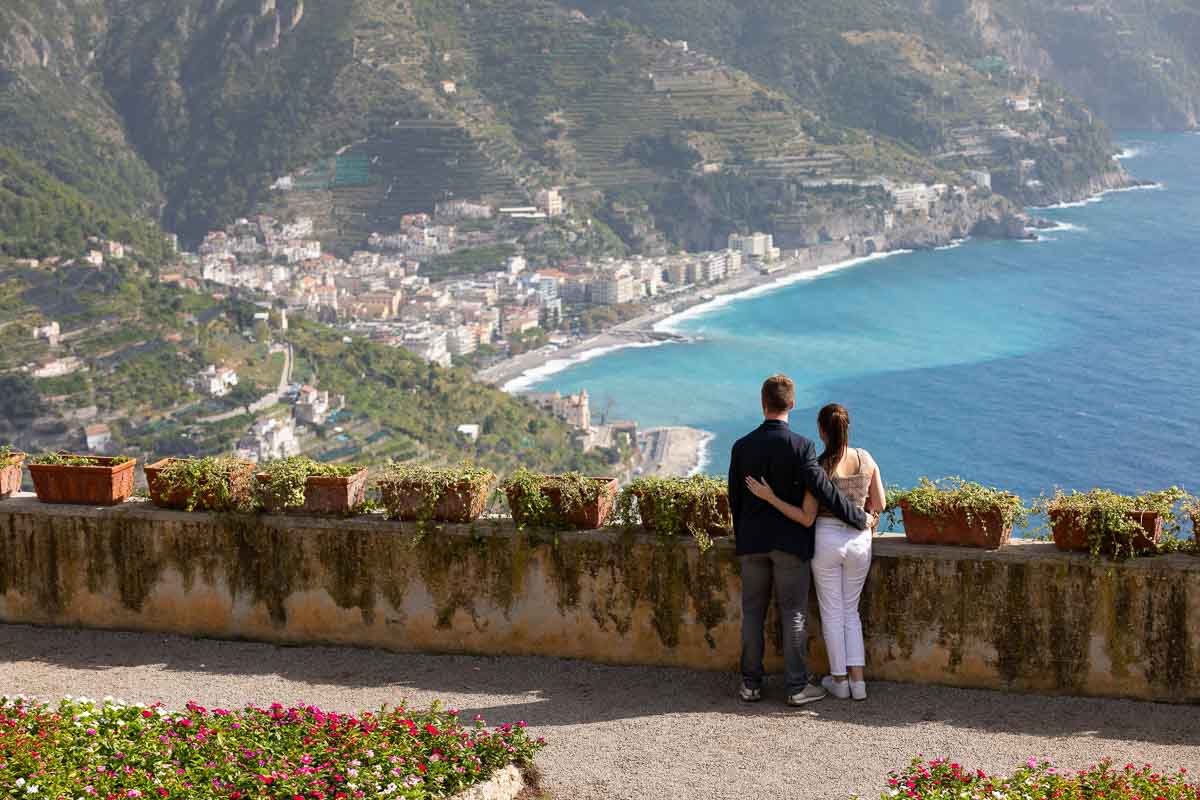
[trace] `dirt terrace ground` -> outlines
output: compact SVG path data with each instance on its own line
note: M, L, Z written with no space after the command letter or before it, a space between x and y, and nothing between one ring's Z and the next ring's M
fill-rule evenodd
M1007 770L1031 756L1050 756L1064 766L1079 767L1105 756L1200 772L1200 712L1197 708L1121 701L1041 697L907 685L875 683L867 703L826 700L799 712L784 707L777 683L762 704L744 707L733 698L734 675L666 669L605 666L549 659L408 655L345 648L285 647L147 635L0 626L0 694L24 693L53 699L65 693L180 706L190 698L209 705L303 701L346 712L401 701L425 707L436 698L494 722L524 720L552 744L538 759L545 787L558 800L685 798L787 799L877 797L889 770L905 764L913 754L944 755L989 770Z

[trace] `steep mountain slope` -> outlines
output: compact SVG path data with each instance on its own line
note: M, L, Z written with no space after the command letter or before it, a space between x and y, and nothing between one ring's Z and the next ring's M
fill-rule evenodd
M1113 127L1183 129L1200 127L1200 8L1186 0L1102 0L1086 4L1068 0L953 0L935 3L921 0L920 5L953 25L973 31L985 45L995 49L1020 68L1060 82L1082 98Z

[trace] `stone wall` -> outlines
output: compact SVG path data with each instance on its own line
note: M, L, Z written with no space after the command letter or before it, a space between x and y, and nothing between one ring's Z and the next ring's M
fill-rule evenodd
M557 534L515 531L504 520L420 533L413 527L369 517L330 520L282 516L243 517L167 512L136 502L108 510L48 505L23 497L0 502L0 622L122 629L277 642L349 644L412 651L561 656L615 663L664 665L730 671L736 668L739 643L739 579L731 540L702 555L690 541L662 542L645 535L614 530ZM1019 544L997 552L909 545L901 536L876 539L875 559L863 604L871 677L960 686L1197 702L1200 694L1200 559L1181 555L1117 563L1057 552L1048 544ZM816 635L811 646L814 669L822 668L823 650Z

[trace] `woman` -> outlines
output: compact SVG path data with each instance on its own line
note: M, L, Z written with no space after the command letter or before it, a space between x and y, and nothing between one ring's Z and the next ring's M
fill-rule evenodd
M823 679L822 684L829 693L839 698L866 699L864 639L858 605L871 562L872 530L860 531L849 526L819 507L815 497L807 493L800 508L779 499L766 482L748 476L746 482L750 491L791 519L806 527L816 524L816 546L812 568L820 609L823 634L831 666L831 675ZM869 513L883 511L886 504L884 487L879 470L869 453L862 449L849 449L849 414L840 404L830 404L820 410L817 425L825 449L819 457L820 464L846 498Z

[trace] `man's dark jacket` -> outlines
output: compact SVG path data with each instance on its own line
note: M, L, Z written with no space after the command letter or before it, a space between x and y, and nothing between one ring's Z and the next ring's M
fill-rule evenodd
M815 536L813 527L804 527L786 517L769 504L750 493L745 484L746 475L765 480L780 498L798 507L802 506L806 491L811 492L823 507L854 528L866 529L866 512L849 503L837 489L818 463L814 443L791 430L785 421L767 420L755 430L737 441L732 450L729 475L729 495L736 537L736 551L738 555L766 553L775 550L790 553L811 561L815 547Z

